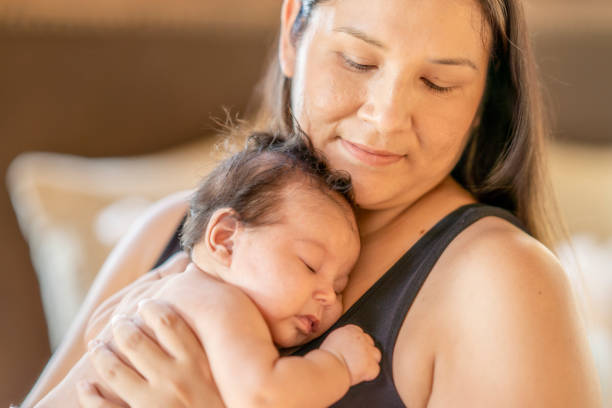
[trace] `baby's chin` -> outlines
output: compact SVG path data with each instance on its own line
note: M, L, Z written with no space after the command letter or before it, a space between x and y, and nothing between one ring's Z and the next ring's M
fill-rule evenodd
M278 335L280 333L276 333L277 335L273 335L273 341L277 348L282 349L290 349L301 346L321 336L324 332L324 330L317 330L316 332L308 334L303 333L298 330L292 333L284 333L284 335Z
M323 335L332 325L335 320L326 319L322 322L321 322L314 332L306 333L299 330L292 321L289 328L286 324L281 324L271 327L271 331L272 339L277 348L282 349L291 349L305 344Z
M276 337L273 338L274 344L280 349L288 349L300 346L307 343L322 333L307 336L303 334L299 333L293 336L280 337L282 338Z

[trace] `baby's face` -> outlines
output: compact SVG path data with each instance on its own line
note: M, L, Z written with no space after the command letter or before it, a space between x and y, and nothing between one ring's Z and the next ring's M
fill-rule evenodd
M241 230L234 244L231 266L234 284L240 287L255 302L271 330L274 342L280 347L289 347L305 343L320 335L336 321L342 313L341 293L347 284L349 275L359 255L360 245L358 232L353 213L348 205L337 195L331 196L296 182L285 188L284 200L279 209L283 219L278 223Z

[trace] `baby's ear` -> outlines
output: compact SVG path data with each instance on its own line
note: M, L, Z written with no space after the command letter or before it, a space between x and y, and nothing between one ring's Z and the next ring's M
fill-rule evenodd
M231 265L234 244L237 233L240 227L240 222L235 210L228 208L224 208L215 211L211 217L205 232L203 243L208 253L218 262L227 267Z

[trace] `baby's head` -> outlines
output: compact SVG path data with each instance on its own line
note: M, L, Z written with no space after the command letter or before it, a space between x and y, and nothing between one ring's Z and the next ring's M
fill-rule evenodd
M341 293L347 283L349 274L358 257L360 245L358 232L352 208L352 191L349 177L331 170L304 137L280 138L270 134L260 133L251 136L244 150L221 163L202 183L192 198L191 210L182 232L182 246L191 253L192 260L202 269L243 290L257 306L270 328L274 342L282 348L302 344L320 335L338 319L342 312Z

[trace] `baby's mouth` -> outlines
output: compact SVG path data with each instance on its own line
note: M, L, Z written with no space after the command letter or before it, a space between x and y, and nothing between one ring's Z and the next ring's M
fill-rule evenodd
M303 334L309 335L316 332L318 329L320 321L316 316L312 315L300 315L296 316L298 323L298 328Z

